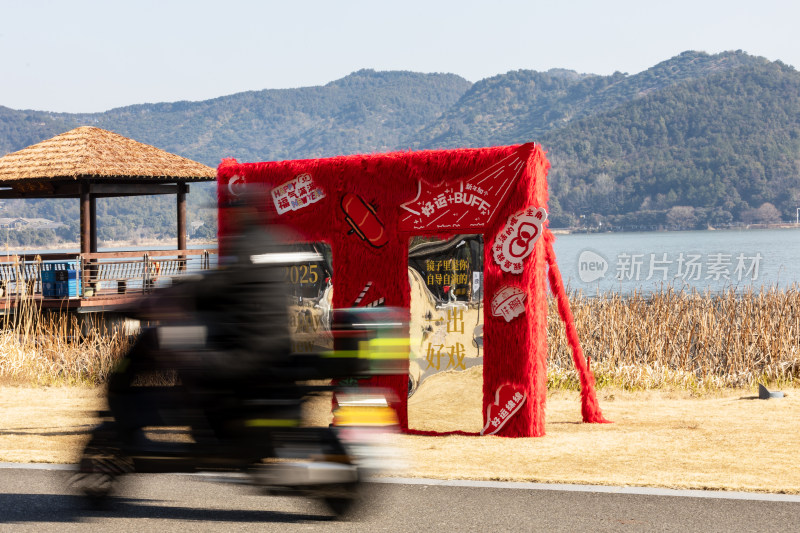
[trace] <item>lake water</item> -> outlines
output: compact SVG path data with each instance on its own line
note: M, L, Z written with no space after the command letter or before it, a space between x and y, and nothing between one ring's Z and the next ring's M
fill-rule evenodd
M784 287L800 282L800 228L784 229L586 234L557 235L554 247L564 282L573 290L580 290L588 295L610 291L626 294L634 291L651 292L665 286L716 291L728 289L745 290L750 287Z
M668 286L716 291L732 288L743 291L748 288L775 287L785 288L793 284L800 284L800 228L784 229L580 234L558 235L554 246L559 268L565 283L570 289L580 290L589 295L598 292L616 292L628 294L634 291L649 292ZM126 249L172 249L173 246L131 247ZM204 249L215 245L193 245L189 248ZM119 249L105 248L100 251L111 251ZM43 250L26 253L47 253Z

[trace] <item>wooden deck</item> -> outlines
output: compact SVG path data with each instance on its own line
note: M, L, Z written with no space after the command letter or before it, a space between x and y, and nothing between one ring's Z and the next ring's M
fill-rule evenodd
M214 249L200 250L157 250L139 251L29 255L12 255L0 256L0 314L13 312L27 303L37 305L43 309L79 312L96 312L111 311L125 307L160 287L168 286L183 276L207 270L217 262L212 257L218 252Z

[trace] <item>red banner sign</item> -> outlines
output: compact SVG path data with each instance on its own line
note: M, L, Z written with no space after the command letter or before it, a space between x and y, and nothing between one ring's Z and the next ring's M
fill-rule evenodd
M471 232L479 232L491 223L496 213L506 200L512 187L522 174L534 144L528 143L520 146L505 158L465 179L445 184L433 185L419 181L417 195L414 199L402 204L398 229L402 232L424 232L440 230Z
M493 258L503 271L515 274L521 274L524 269L524 261L532 252L535 244L541 235L542 226L548 215L545 209L529 207L509 217L505 226L496 237L493 249Z
M505 384L500 386L496 392L496 397L495 402L487 406L486 426L481 430L481 435L492 435L498 433L510 419L522 406L525 402L527 397L525 393L509 384Z
M491 307L492 315L498 317L502 317L508 322L525 312L525 301L527 294L522 288L511 285L505 285L498 290L492 300Z

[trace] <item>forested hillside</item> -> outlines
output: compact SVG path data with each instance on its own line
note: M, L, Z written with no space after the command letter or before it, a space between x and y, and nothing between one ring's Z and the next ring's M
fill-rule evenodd
M769 64L766 59L735 52L715 55L693 52L686 52L638 74L629 75L618 72L610 76L585 75L566 70L556 69L545 72L525 70L514 71L476 82L457 103L419 133L415 147L458 147L514 144L524 140L540 140L545 132L564 127L576 120L610 110L692 79L705 78L713 74L743 67Z
M512 144L533 140L542 143L551 162L551 217L552 225L618 229L686 228L793 219L800 200L800 74L792 67L736 51L713 55L687 51L638 74L592 75L557 69L544 72L517 70L472 84L455 75L362 70L321 87L247 92L201 102L142 104L94 114L63 114L0 108L0 154L16 150L80 125L96 125L216 167L223 156L248 161L300 158L392 150ZM170 199L149 198L132 201L106 200L98 209L100 238L174 236L174 205ZM0 215L49 218L67 223L68 229L34 231L26 240L65 238L77 228L77 201L62 205L55 202L5 202ZM200 208L214 204L210 186L194 186L190 199L190 225L199 237L214 235L214 210Z
M16 111L0 108L0 154L16 150L80 125L89 125L109 130L214 167L225 157L234 157L242 161L256 161L314 157L397 149L459 99L471 84L459 76L448 74L424 74L409 72L380 72L362 70L324 86L293 89L252 91L199 102L180 102L136 105L93 114L61 114L32 111Z
M685 228L726 225L732 222L771 223L794 219L796 208L800 206L800 73L778 62L755 66L745 66L687 82L656 92L611 111L575 122L541 136L552 165L550 176L551 195L558 201L550 206L561 225L578 224L581 213L612 227L649 228L662 225Z

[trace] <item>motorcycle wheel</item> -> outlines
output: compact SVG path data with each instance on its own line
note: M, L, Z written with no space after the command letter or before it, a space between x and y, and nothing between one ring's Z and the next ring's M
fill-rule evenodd
M116 434L113 424L105 423L95 431L90 441L84 449L79 465L79 471L69 479L69 483L72 488L83 494L91 507L98 508L105 507L109 497L115 490L119 476L134 471L132 462L119 448L114 441Z
M76 490L82 493L88 506L95 509L105 509L108 505L109 497L113 492L114 487L116 483L116 478L108 474L96 473L77 473L70 481L70 485Z
M322 499L322 501L330 512L340 519L345 518L353 514L359 503L360 488L360 483L356 482L327 487L326 494Z

